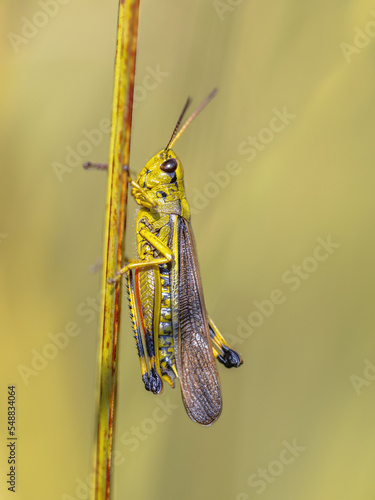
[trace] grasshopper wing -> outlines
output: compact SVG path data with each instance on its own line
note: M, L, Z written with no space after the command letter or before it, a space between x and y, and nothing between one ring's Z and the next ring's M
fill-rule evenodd
M222 406L222 400L218 374L212 349L208 324L194 240L190 224L183 217L178 217L177 228L178 253L175 264L177 273L174 282L178 287L177 300L173 302L177 305L176 318L175 348L177 364L177 370L179 375L183 399L186 410L191 419L203 425L209 425L216 421L220 415Z

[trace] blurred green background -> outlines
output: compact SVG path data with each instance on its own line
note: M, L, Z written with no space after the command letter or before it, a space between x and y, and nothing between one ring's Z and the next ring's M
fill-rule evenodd
M174 148L185 166L187 195L195 212L193 220L207 307L214 320L244 357L244 365L236 371L219 367L224 398L223 415L212 428L202 428L190 421L184 411L178 388L156 398L143 389L125 298L121 332L114 498L197 499L359 500L375 498L375 429L374 422L375 356L373 290L374 276L374 225L375 4L364 0L302 2L297 0L274 1L141 1L131 168L136 172L165 145L188 94L198 103L217 85L219 94ZM3 347L1 351L0 444L1 498L78 500L89 498L96 395L100 273L106 188L106 174L81 170L82 161L107 161L109 146L108 124L111 108L117 13L117 1L82 0L41 2L6 0L0 4L1 40L1 147L2 161L0 247L2 269L0 310ZM14 496L6 491L6 394L9 383L17 385L18 489ZM129 202L127 254L134 257L135 203ZM75 337L59 333L70 328Z

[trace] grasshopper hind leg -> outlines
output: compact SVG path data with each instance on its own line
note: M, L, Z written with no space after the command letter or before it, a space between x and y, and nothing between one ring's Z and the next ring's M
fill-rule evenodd
M222 335L210 317L208 317L208 324L211 338L213 346L213 352L216 359L221 363L228 368L239 367L243 362L241 357L235 350L231 348Z
M149 366L150 354L152 351L152 346L149 345L149 342L146 342L146 346L148 358L146 361L145 351L142 338L140 326L140 320L136 305L136 297L132 273L130 271L126 273L126 277L130 315L139 358L142 377L146 390L153 392L155 394L159 394L163 389L163 383L155 367L156 366Z

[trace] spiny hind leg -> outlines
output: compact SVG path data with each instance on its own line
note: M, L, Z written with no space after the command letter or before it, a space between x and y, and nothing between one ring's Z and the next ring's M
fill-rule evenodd
M243 362L243 361L239 354L233 349L230 346L223 337L211 318L208 315L208 322L210 334L212 342L212 347L214 355L218 360L228 368L240 366Z
M153 338L151 343L150 339L145 332L145 337L147 357L146 358L144 345L141 332L141 324L143 326L143 321L139 314L136 304L137 296L134 285L132 272L130 271L126 273L130 314L135 339L140 363L142 378L146 389L156 394L158 394L162 391L163 387L162 381L156 369L155 362L155 354L153 354L154 345Z
M140 235L152 245L163 257L148 260L132 261L118 271L114 278L107 279L110 284L120 280L123 275L127 276L130 284L128 287L131 306L131 316L135 318L138 323L138 332L142 328L145 339L147 358L147 368L146 372L142 368L142 375L146 388L156 394L161 392L163 388L160 369L159 348L159 326L160 312L161 290L159 270L159 265L170 263L174 256L168 246L163 243L157 236L147 229L143 229L139 231ZM143 317L143 310L144 300L140 298L142 296L139 276L141 271L154 273L153 282L154 293L153 300L153 310L151 314L150 311ZM142 340L142 336L134 330L137 342L139 345L139 339ZM134 270L135 278L135 287L132 281L132 270Z
M130 316L131 320L139 358L142 377L143 382L148 376L148 371L144 348L140 328L140 323L135 300L136 300L134 288L133 277L130 271L126 276L126 280L128 293L128 299L130 312Z
M163 384L161 376L158 343L159 324L160 312L160 291L158 270L150 268L146 271L141 272L139 267L134 270L135 276L135 288L139 307L138 308L145 339L149 373L148 383L145 382L146 389L156 394L162 393L163 388ZM148 291L145 293L145 286Z

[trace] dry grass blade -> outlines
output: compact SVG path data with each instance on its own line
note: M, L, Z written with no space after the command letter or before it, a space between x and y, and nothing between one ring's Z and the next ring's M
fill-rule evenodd
M117 363L117 337L120 323L121 289L121 282L117 284L108 284L108 279L115 276L117 270L121 267L124 253L124 241L126 222L126 211L128 172L122 168L129 160L135 68L138 22L139 0L120 0L119 8L117 42L111 136L105 228L105 244L103 274L103 300L102 298L100 385L96 456L96 473L95 500L110 500L111 462L114 430Z

